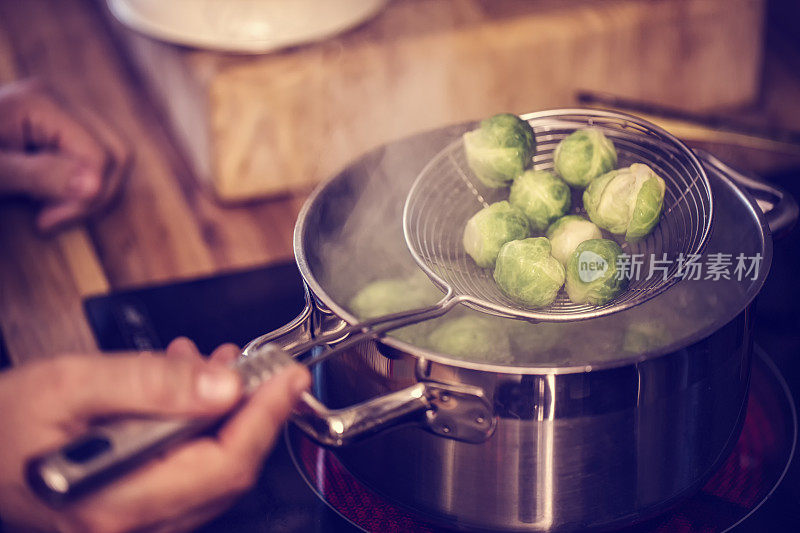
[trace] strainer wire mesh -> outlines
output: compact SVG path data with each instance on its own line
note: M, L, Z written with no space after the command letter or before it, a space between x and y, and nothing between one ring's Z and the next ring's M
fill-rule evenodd
M483 207L508 198L508 189L488 189L469 170L461 138L450 144L426 166L412 186L406 201L403 224L407 244L417 263L439 287L446 291L452 289L453 297L478 310L502 316L535 320L563 321L590 318L617 312L637 305L661 293L678 280L679 258L686 259L703 251L710 229L712 217L711 189L703 167L689 148L665 131L640 119L619 113L596 110L555 110L522 116L533 126L537 145L531 168L553 171L553 151L561 140L578 128L597 127L614 142L618 155L617 169L635 163L645 163L665 180L666 186L663 210L660 221L650 235L635 243L624 242L621 237L604 233L604 237L617 239L625 253L640 260L640 274L631 280L627 289L609 303L599 306L572 303L562 289L553 305L539 309L525 308L502 292L494 281L491 270L479 268L465 252L462 245L462 233L467 220ZM573 213L580 196L576 193L573 197Z

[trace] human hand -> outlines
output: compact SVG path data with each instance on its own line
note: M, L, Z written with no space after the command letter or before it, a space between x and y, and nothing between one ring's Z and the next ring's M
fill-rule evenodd
M311 382L306 368L295 364L272 377L229 418L215 435L197 438L173 449L95 493L57 510L44 504L25 485L23 471L27 458L61 446L85 431L91 421L112 415L133 414L160 416L198 416L223 414L239 401L242 393L238 375L225 364L235 360L241 352L233 345L223 345L213 353L209 362L203 361L192 341L178 338L167 348L166 357L148 354L103 356L66 356L27 365L0 374L0 451L0 515L7 526L29 530L97 532L140 531L188 531L220 513L255 482L263 459L271 449L294 403Z
M119 190L131 162L130 151L117 133L96 116L83 111L79 113L63 104L39 82L27 80L0 87L0 195L24 195L40 201L42 206L36 220L37 227L44 232L49 232L96 212L108 204Z

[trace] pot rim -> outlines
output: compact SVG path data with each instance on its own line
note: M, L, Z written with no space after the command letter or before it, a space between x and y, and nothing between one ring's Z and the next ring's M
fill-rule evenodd
M416 346L392 337L382 337L378 341L395 349L428 361L455 367L502 374L572 374L611 369L634 365L672 353L706 338L746 310L761 291L771 268L773 245L770 229L763 212L751 195L722 171L706 168L706 172L711 172L724 181L748 207L758 222L763 244L763 254L759 280L739 308L727 313L722 313L720 318L689 336L656 350L594 363L573 363L561 365L503 365L464 360ZM310 212L317 201L342 174L343 170L324 181L314 189L299 212L293 235L293 245L296 264L310 292L317 298L333 313L351 325L360 322L357 318L336 302L322 287L311 270L302 242ZM383 149L383 145L368 152L344 168L348 168L370 154ZM438 131L432 130L410 136L405 139Z

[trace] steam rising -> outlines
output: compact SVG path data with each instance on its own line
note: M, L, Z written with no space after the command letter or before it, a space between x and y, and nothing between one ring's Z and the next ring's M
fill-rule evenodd
M388 278L419 279L419 271L406 246L402 230L402 211L409 188L423 166L443 147L461 134L466 128L460 127L408 139L370 153L343 172L321 193L312 212L303 243L312 273L333 301L352 312L349 303L357 293L371 282ZM509 319L487 317L493 327L507 336L512 355L486 352L459 356L463 358L511 364L589 364L678 345L686 338L713 324L718 326L734 317L760 286L760 281L740 282L734 279L715 281L682 281L663 294L635 308L602 318L563 324L545 323L535 324ZM754 218L740 198L712 175L715 198L715 229L706 252L743 253L753 255L762 251L761 236L753 231ZM430 349L429 334L445 321L473 314L486 319L487 315L460 306L436 321L403 330L400 338ZM434 301L438 290L426 279L430 285ZM460 233L463 228L452 228Z

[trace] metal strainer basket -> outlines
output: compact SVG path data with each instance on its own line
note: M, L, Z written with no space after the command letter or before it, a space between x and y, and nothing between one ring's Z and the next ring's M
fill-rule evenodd
M677 257L701 253L708 237L712 218L711 188L703 168L691 150L664 130L635 117L613 112L594 110L565 109L534 113L522 116L533 126L537 144L533 165L535 169L552 170L554 151L559 141L577 129L589 126L600 128L616 147L619 168L638 162L647 164L666 181L664 208L660 221L651 234L635 244L620 242L627 254L642 254L642 277L631 281L627 290L604 306L575 305L562 293L550 307L529 310L504 295L495 282L489 269L480 269L462 249L462 234L467 220L485 205L508 197L508 189L487 189L473 175L467 164L462 142L459 138L434 157L418 176L407 196L403 216L403 227L408 247L419 266L445 293L440 301L428 307L395 313L344 326L286 349L293 355L300 355L317 346L332 343L337 345L310 359L308 364L315 364L365 339L402 327L441 316L460 303L483 312L505 317L538 321L568 321L586 319L614 313L637 305L661 293L679 279ZM671 263L665 274L647 278L652 253L659 259L667 258Z
M491 189L484 186L469 169L462 140L454 141L436 156L423 170L414 183L406 201L403 224L407 244L415 260L430 278L451 297L477 310L506 317L553 321L567 321L597 317L630 308L658 295L677 281L681 262L703 251L710 229L712 217L711 188L702 165L688 147L661 128L635 117L615 112L581 109L561 109L523 115L535 131L536 145L533 168L539 170L553 170L553 152L560 141L575 130L591 126L600 129L616 146L619 168L644 162L666 181L663 213L659 222L651 234L633 244L607 234L619 242L633 265L639 263L639 276L633 275L626 290L605 305L573 304L562 289L554 303L547 307L536 309L525 308L504 294L493 279L491 270L478 267L463 249L462 236L465 223L482 207L508 198L508 188Z

